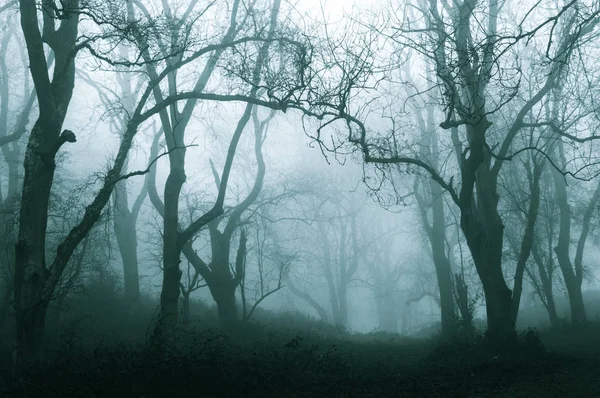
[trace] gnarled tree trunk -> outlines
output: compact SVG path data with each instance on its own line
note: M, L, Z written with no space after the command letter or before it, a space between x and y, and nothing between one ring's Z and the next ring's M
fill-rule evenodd
M79 13L73 13L61 21L59 30L55 30L53 10L45 9L43 39L38 26L38 13L35 0L20 0L21 25L27 46L31 73L35 86L39 108L39 116L30 135L25 155L18 238L15 247L15 304L19 359L27 361L37 359L41 351L42 338L45 330L45 319L49 301L48 290L49 271L46 266L46 256L45 243L49 202L55 169L55 157L60 147L67 141L73 142L75 138L74 134L66 130L61 134L62 126L72 97L75 81L75 64L74 53L78 31ZM50 79L44 49L44 42L48 43L55 55L54 77ZM64 7L75 8L79 6L77 0L67 0Z

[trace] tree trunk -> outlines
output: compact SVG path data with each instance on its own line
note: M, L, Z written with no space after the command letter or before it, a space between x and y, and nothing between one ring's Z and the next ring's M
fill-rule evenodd
M116 240L118 245L123 267L124 275L124 289L125 295L128 305L135 305L139 300L140 295L137 247L137 238L136 221L128 206L128 199L126 181L122 181L117 184L113 193L114 205L114 228Z
M45 318L49 301L46 283L49 275L45 261L46 254L45 245L49 200L55 169L55 157L62 144L68 141L72 142L76 139L73 134L60 133L72 97L75 81L74 45L77 41L79 13L72 13L61 22L59 31L54 26L54 15L50 14L44 19L43 36L38 27L38 12L35 2L22 0L20 4L21 26L26 42L31 74L35 87L39 109L39 116L30 134L24 160L24 175L22 188L18 238L15 247L15 299L17 346L18 356L21 361L31 361L39 358L45 325ZM44 41L51 47L55 56L54 74L51 80L44 50ZM66 7L78 8L77 0L65 2Z
M220 325L223 330L233 330L239 323L235 294L235 290L228 286L223 286L215 289L213 294L217 307Z
M328 281L329 291L330 305L333 317L333 324L340 328L346 328L339 308L338 298L336 292L333 287L332 289L333 284Z
M581 288L582 282L582 270L578 267L573 267L570 256L571 234L571 208L568 202L566 184L564 177L559 171L553 169L553 175L556 193L560 214L560 223L557 244L553 251L556 253L558 263L562 273L568 293L571 312L571 323L575 324L586 323L587 319ZM580 250L583 251L583 246L586 242L582 240L584 233L582 230L582 235L578 243L578 255ZM564 163L564 154L562 150L562 145L558 144L558 148L559 156ZM597 195L598 189L594 195Z
M133 212L129 210L127 187L127 181L121 181L116 185L113 193L114 211L114 218L113 216L115 236L123 265L123 284L125 292L125 297L129 305L137 304L140 298L140 280L138 267L137 240L137 213L139 213L139 208L134 208ZM145 195L144 191L138 199L143 201Z
M48 278L48 272L45 261L46 252L45 248L46 232L49 202L55 167L54 156L40 155L52 152L53 138L58 139L59 126L52 128L54 123L40 119L36 123L30 137L25 158L25 172L22 193L19 230L18 238L15 248L15 301L18 347L19 356L21 360L29 362L38 358L44 333L45 317L48 305L48 301L44 296L45 285Z
M440 185L432 179L425 185L428 196L424 197L418 193L419 180L417 178L414 190L420 209L422 223L430 244L436 274L440 297L441 323L441 329L442 339L451 340L457 335L457 322L454 304L451 263L446 253L446 223L444 206L443 191ZM427 118L426 122L420 117L421 128L426 134L425 139L427 144L423 146L424 155L429 158L433 167L438 168L438 156L439 152L438 137L436 130L433 106L428 106L427 111ZM431 209L431 224L428 217L428 209Z
M230 234L231 229L226 228L226 232L222 233L218 228L218 221L214 221L209 226L211 241L211 250L212 254L211 269L212 271L209 278L205 279L212 296L216 303L221 327L226 330L230 330L238 325L239 321L236 302L235 291L241 279L242 275L232 275L229 263L231 242L232 237ZM245 241L240 243L240 249L243 253L238 253L241 257L245 256ZM236 271L242 273L241 264L237 263L243 258L236 259Z
M220 326L225 330L230 330L236 327L239 322L235 293L238 283L231 273L229 266L229 239L225 239L221 233L217 230L215 225L213 230L211 227L211 241L213 249L212 273L210 278L206 281L212 296L216 303L217 307Z
M512 318L512 293L505 280L502 268L502 262L504 231L504 226L498 210L498 204L499 196L497 192L498 162L491 167L491 157L485 139L485 135L491 124L483 114L480 122L472 126L467 126L467 133L469 137L471 152L469 157L463 159L461 168L462 182L459 205L461 210L460 224L472 256L478 274L481 281L486 301L487 327L487 337L490 344L498 350L510 344L514 343L516 335Z
M189 291L182 294L182 311L183 309L182 318L182 324L185 329L189 326L190 314L190 293Z
M43 340L45 332L46 315L48 307L48 302L40 302L33 308L29 307L26 311L22 310L16 312L17 332L17 349L18 363L29 363L43 358Z
M395 333L399 333L398 324L398 317L396 305L393 292L394 288L394 280L389 273L389 269L383 264L379 263L380 259L377 257L377 263L369 264L375 278L375 284L374 289L376 309L378 321L379 329L386 332Z
M0 302L0 331L2 331L12 304L14 296L14 274L15 254L14 252L16 240L16 230L15 226L16 222L14 213L8 209L17 203L13 196L13 200L7 198L2 205L3 209L1 210L3 214L0 214L0 235L1 239L0 250L0 267L5 268L0 271L4 273L3 277L4 281L0 286L3 286L2 295Z
M552 260L552 251L549 249L549 265L545 264L539 252L538 248L534 246L532 250L533 258L536 263L540 277L541 284L540 298L547 310L549 317L550 325L555 326L560 325L560 320L557 314L555 301L553 295L553 265L551 264ZM552 237L549 236L549 246L551 249L552 243Z
M11 307L11 303L13 295L13 281L7 280L3 285L4 288L1 301L0 302L0 333L2 331L6 322Z
M180 285L182 273L180 269L180 259L181 251L178 240L179 235L178 214L180 192L186 178L183 166L183 157L177 159L179 164L175 164L175 156L170 156L171 170L165 185L164 204L163 255L163 281L161 295L161 307L158 325L156 331L159 339L170 339L174 333L178 320L178 308L180 289ZM176 155L183 155L183 148Z
M444 238L444 229L440 229L443 225L444 221L443 216L439 223L433 223L433 232L430 240L432 247L437 280L440 296L441 321L442 339L453 339L457 331L456 314L454 308L452 281L452 272L450 267L450 263L444 251L445 247ZM440 202L438 205L434 204L434 214L436 210L435 207L439 206L443 206L441 196L435 202Z
M576 325L578 324L582 324L587 322L587 318L583 296L581 288L581 284L574 277L570 281L566 282L567 289L568 293L571 312L571 323Z
M512 295L511 291L506 284L502 272L499 255L497 258L491 258L483 259L476 263L482 282L486 303L486 310L488 327L487 334L492 345L499 347L512 343L515 336L514 325L512 321ZM485 253L479 253L478 257L486 257ZM496 243L501 245L501 241ZM485 246L481 250L486 250ZM499 261L495 265L494 261Z
M559 243L559 245L555 249L559 265L561 269L567 290L569 299L571 314L571 323L575 324L584 323L588 320L587 319L581 288L581 283L578 279L577 276L573 270L567 249Z
M494 225L489 225L484 231L477 221L470 219L461 214L461 225L465 234L477 271L482 283L486 304L487 324L488 328L487 335L489 342L495 347L499 349L514 342L515 332L512 320L512 292L508 287L503 276L501 263L502 257L503 227L498 215L498 223Z
M486 301L486 309L488 324L487 336L493 346L500 347L512 344L516 336L512 316L511 306L512 300L512 295L510 290L503 281L505 280L491 273L485 277L487 282L483 284Z
M329 269L330 263L328 260L324 260L327 264L323 265L325 275L328 287L329 300L334 324L339 327L345 327L344 321L340 310L340 306L337 292L331 269Z
M554 301L552 289L552 285L551 284L547 285L543 285L546 298L546 306L549 317L550 324L555 327L560 324L560 319L557 314L555 301Z
M430 197L434 199L432 204L428 203L417 191L418 183L416 180L415 185L415 194L419 203L419 207L421 212L421 220L429 241L435 269L440 296L441 322L441 333L443 339L451 339L456 335L457 329L457 321L454 306L452 279L452 272L450 262L446 254L445 231L445 219L443 205L442 192L438 185L433 180L430 186ZM429 222L427 214L427 208L432 208L433 212L431 225Z
M543 165L532 159L533 167L532 171L527 170L530 190L529 208L527 214L522 219L525 225L525 230L521 242L520 248L517 249L515 244L509 239L517 260L512 293L512 324L516 325L518 314L520 307L524 275L534 242L536 221L537 220L540 201L540 180L543 169Z
M455 288L457 305L461 314L462 331L467 338L471 338L474 334L473 322L473 317L472 310L469 304L469 297L468 288L466 284L463 276L459 273L455 274Z
M333 323L340 328L346 328L340 309L339 297L333 271L334 263L332 259L332 252L328 238L328 231L323 222L318 222L323 254L323 258L319 262L323 271L327 283L328 289L329 301L331 310Z
M399 333L398 322L398 311L395 300L394 289L394 285L396 280L390 270L389 265L391 261L389 248L391 241L382 241L381 250L377 250L377 254L374 262L366 262L375 279L374 290L375 300L379 329L386 332L395 333Z
M384 326L386 322L385 323L386 313L384 303L384 295L380 288L374 292L375 296L376 314L377 314L378 324L379 330L386 331Z
M393 297L391 293L384 291L382 296L377 299L378 314L379 328L383 331L391 333L398 333L398 324L396 308L395 304L393 301Z
M404 335L408 335L412 329L412 320L409 311L410 311L410 307L406 302L403 306L402 316L401 323L401 334Z
M341 282L338 291L339 315L340 313L340 327L346 328L348 325L348 307L347 290L347 286L349 281L345 280Z
M395 304L390 296L384 299L385 305L385 315L384 322L383 326L385 331L392 333L399 333L398 326L397 312Z

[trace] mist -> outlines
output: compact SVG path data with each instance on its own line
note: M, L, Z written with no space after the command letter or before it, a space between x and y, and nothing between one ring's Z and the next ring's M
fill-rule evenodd
M598 48L600 5L597 1L412 1L162 0L2 0L0 6L0 396L408 396L597 396L600 385L592 375L600 370L600 172L597 143L600 134Z

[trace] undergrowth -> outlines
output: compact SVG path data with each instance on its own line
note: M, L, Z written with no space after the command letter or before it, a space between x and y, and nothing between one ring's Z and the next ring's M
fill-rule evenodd
M153 303L143 301L136 312L122 308L111 313L105 310L94 312L95 306L81 304L50 329L45 360L33 366L14 367L8 346L0 344L0 397L206 397L351 397L426 397L600 396L600 382L593 375L600 374L600 324L594 323L582 327L544 331L529 329L517 334L515 344L503 351L489 347L483 334L444 342L437 337L425 339L405 337L385 332L354 334L297 313L274 313L259 310L254 321L242 325L235 331L227 334L220 331L211 308L195 303L195 313L205 315L194 319L189 327L178 332L177 344L155 348L148 338L154 315ZM85 318L75 316L87 311Z

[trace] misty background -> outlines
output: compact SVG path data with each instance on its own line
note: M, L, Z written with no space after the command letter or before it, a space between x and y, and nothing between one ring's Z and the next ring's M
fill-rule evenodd
M597 65L600 4L595 0L519 2L512 0L413 1L159 0L3 0L0 9L0 337L12 364L35 363L68 339L68 347L142 342L163 348L180 343L187 332L209 327L229 334L253 330L254 326L275 324L341 334L436 339L448 343L477 341L482 335L496 354L541 331L595 324L600 316L600 172L598 155L600 76ZM297 335L284 346L297 348L303 340Z

